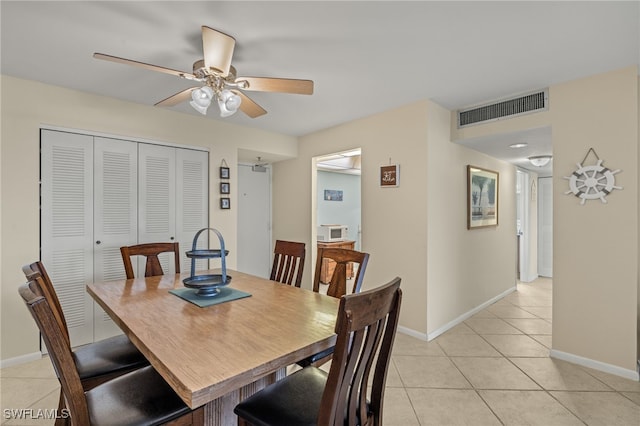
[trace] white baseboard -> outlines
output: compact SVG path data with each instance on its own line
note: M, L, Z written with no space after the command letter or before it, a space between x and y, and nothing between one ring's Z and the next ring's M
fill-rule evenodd
M3 360L0 360L0 368L12 367L13 366L41 359L43 354L40 352L35 352L33 353L27 354L16 357Z
M600 371L633 380L638 381L640 380L640 376L638 372L602 362L586 358L572 354L553 349L550 349L550 357L573 363L579 365Z
M401 333L405 334L418 339L420 340L427 341L427 337L425 333L419 332L415 330L407 328L408 327L399 326L398 327L397 331Z
M515 286L509 289L489 300L451 321L431 333L427 333L427 340L430 341L452 328L461 323L472 316L486 308L497 301L512 293L517 290Z

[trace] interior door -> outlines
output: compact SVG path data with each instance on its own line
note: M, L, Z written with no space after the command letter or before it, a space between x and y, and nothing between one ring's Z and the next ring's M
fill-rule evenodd
M71 341L74 346L94 342L94 324L93 300L86 292L86 284L93 282L93 250L94 246L93 229L93 136L55 131L41 130L41 259L53 282L67 321Z
M531 280L529 268L530 258L529 242L531 237L530 232L530 218L528 213L530 208L529 199L529 173L517 169L516 204L517 227L516 231L518 246L518 276L518 280L525 282L530 282Z
M137 144L127 141L96 137L94 143L94 281L106 281L124 279L125 274L119 247L137 244L137 162ZM94 307L94 326L95 340L100 340L122 332L97 303Z
M207 152L193 150L177 149L176 154L176 172L177 176L176 185L176 237L180 247L181 257L181 271L186 272L190 270L191 264L191 259L186 257L186 252L191 250L194 236L200 229L208 227L208 168L209 156ZM208 248L209 233L203 232L199 237L197 243L197 249ZM196 260L196 270L208 269L208 263L207 259Z
M175 148L141 143L138 146L139 159L138 214L138 243L165 242L173 242L176 238L175 220L176 216L176 160ZM165 274L172 274L176 272L169 253L158 256ZM141 256L136 256L137 266L133 265L137 276L143 276L145 259Z
M538 179L538 242L538 275L546 277L553 277L553 181L551 177L546 177Z
M180 241L182 253L188 249L197 230L206 227L208 222L208 152L162 146L60 131L42 130L41 137L41 258L53 281L67 320L73 347L86 344L121 332L86 292L86 285L91 282L121 279L125 276L119 247L143 242ZM165 273L175 272L171 254L159 256ZM136 259L136 275L144 275L144 258ZM200 244L206 247L208 235L204 235Z
M267 166L264 172L253 171L252 166L239 164L238 169L238 246L237 267L239 271L266 278L270 277L272 249L271 245L271 168Z

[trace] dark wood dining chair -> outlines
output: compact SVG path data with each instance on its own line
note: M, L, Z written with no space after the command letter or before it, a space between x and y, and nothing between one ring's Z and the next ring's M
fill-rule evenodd
M159 254L167 252L174 252L175 273L180 273L180 260L179 243L173 242L171 243L147 243L129 246L124 246L120 248L121 253L125 269L127 279L135 278L134 270L132 265L131 256L146 256L145 277L163 275L165 274L158 258Z
M62 333L67 346L72 351L74 364L82 384L83 389L88 390L106 381L136 369L149 365L148 361L124 334L101 340L72 349L66 319L53 284L44 265L39 261L23 266L23 272L27 280L31 281L40 278L41 282L39 287L41 295L46 298ZM59 402L59 412L65 408L64 396L61 390ZM55 424L66 424L61 420Z
M316 367L304 368L265 388L237 405L233 411L239 416L238 425L251 424L265 426L285 425L289 426L306 425L334 426L353 425L382 425L383 401L387 373L398 322L402 293L399 287L401 279L397 277L388 283L374 289L355 294L346 295L341 297L335 329L337 337L333 362L328 373ZM369 394L368 385L372 386Z
M55 308L45 295L43 279L39 274L35 274L33 279L19 287L19 292L39 328L60 383L68 411L59 411L60 417L70 418L73 425L159 425L184 417L186 422L179 424L191 424L196 415L198 420L203 420L203 409L192 411L151 366L141 368L102 383L88 390L84 388L74 359L74 355L68 344L68 338L55 312Z
M277 240L274 249L274 258L271 272L270 279L276 281L286 284L293 285L300 288L303 274L305 257L305 244L300 242L296 242Z
M320 281L322 273L323 262L328 261L335 262L334 270L330 280L328 289L326 294L337 298L347 294L347 271L349 267L356 269L353 285L351 293L357 293L360 291L368 261L369 255L370 254L354 250L339 248L318 248L316 266L313 284L313 291L320 292Z
M336 248L318 248L317 259L313 285L313 291L320 292L320 278L322 274L323 263L327 261L335 262L335 267L329 283L327 291L327 295L338 298L347 294L347 271L349 267L357 269L351 291L353 293L359 293L361 289L369 257L368 253L348 249ZM334 348L329 348L297 362L300 367L314 366L319 366L331 360Z

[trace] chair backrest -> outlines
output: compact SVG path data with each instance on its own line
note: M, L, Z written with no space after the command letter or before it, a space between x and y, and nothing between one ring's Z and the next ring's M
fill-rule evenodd
M293 284L297 287L300 287L303 275L305 256L305 244L300 242L296 242L277 240L275 244L273 265L271 271L270 280L272 280L291 285Z
M146 256L145 277L161 275L165 275L157 255L167 252L173 252L175 260L175 269L176 273L180 273L180 260L179 243L174 242L172 243L148 243L121 247L120 249L125 269L127 279L135 278L135 276L131 260L131 256Z
M357 270L354 279L354 284L352 289L352 293L356 293L360 292L366 268L370 254L353 250L340 248L318 248L316 267L313 285L313 291L319 292L322 269L324 259L328 259L336 263L334 271L329 283L327 295L338 298L347 294L346 284L347 278L347 267L349 263L358 263Z
M400 288L401 278L397 277L386 284L374 289L355 294L346 295L341 298L335 330L337 337L333 358L325 389L321 401L318 421L318 425L365 425L380 425L382 421L383 400L386 378L398 322L402 295ZM368 388L371 384L370 402L368 404Z
M62 307L52 282L42 262L37 261L30 264L23 266L22 270L27 280L30 281L34 280L38 277L42 278L41 293L43 297L47 298L56 318L59 322L69 345L70 345L70 340L68 328Z
M44 285L43 278L37 274L35 278L20 286L19 292L36 323L41 333L62 388L63 393L74 424L81 425L90 424L87 403L83 388L65 332L55 315L55 309L47 298L43 295Z

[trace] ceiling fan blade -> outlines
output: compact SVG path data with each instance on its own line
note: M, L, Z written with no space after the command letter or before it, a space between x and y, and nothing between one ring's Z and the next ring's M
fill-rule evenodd
M175 94L155 104L155 106L174 106L187 100L191 98L191 92L199 87L191 87Z
M94 53L93 56L94 58L128 65L131 65L144 68L152 71L156 71L165 73L180 77L191 79L197 79L193 74L186 72L158 66L123 58L105 54L99 53Z
M239 91L233 90L232 92L237 95L241 97L241 103L239 109L248 116L252 118L256 118L267 113L262 107L243 93Z
M235 45L235 38L206 26L202 26L202 36L204 59L205 67L210 68L219 73L224 77L228 75L230 68Z
M254 77L236 77L236 82L246 81L249 86L242 89L247 90L299 94L304 94L309 95L313 94L314 84L311 80L288 79L280 78Z

